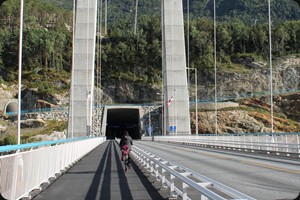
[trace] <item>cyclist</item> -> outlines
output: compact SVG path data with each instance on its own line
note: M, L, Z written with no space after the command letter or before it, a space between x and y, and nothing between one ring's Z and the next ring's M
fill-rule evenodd
M126 145L128 146L130 152L131 150L131 145L133 145L132 139L131 136L130 137L128 131L124 131L123 137L122 137L120 141L120 144L121 150L123 146Z
M121 160L123 161L125 156L128 155L128 159L127 163L124 163L130 167L130 165L129 165L131 161L130 155L131 147L133 144L132 138L129 135L128 131L124 131L123 137L121 138L120 143L120 145L119 143L122 152L122 156Z

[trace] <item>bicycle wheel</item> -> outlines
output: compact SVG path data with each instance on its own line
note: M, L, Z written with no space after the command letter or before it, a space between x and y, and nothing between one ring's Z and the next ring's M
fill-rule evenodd
M128 155L125 155L124 157L124 161L125 173L127 171L128 167L128 163L129 163L128 159Z

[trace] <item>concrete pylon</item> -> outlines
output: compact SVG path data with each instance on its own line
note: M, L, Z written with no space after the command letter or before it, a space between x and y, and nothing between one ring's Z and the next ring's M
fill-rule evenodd
M163 74L164 84L163 88L165 105L167 105L168 101L172 101L169 106L165 106L165 113L166 133L172 135L178 135L191 134L190 127L189 100L187 80L186 65L185 43L184 36L183 11L182 4L182 0L161 0L162 14L162 20L163 58Z
M72 73L70 97L69 108L68 135L69 138L74 137L84 137L90 135L92 124L92 114L94 90L94 69L96 32L97 12L97 0L86 0L84 1L75 1L75 16L73 48L74 48L73 57Z

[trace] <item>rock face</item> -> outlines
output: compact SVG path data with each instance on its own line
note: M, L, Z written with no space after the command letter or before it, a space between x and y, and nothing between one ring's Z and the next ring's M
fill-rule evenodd
M287 117L296 121L300 122L300 97L299 93L294 94L281 96L275 96L274 101L274 103L281 113L284 113Z
M59 132L55 131L53 132L49 135L37 135L32 137L32 139L34 139L38 141L45 141L60 140L66 139L66 133L64 132Z
M270 90L270 72L269 68L265 65L257 64L252 63L252 64L248 71L240 72L217 72L217 95L219 99L227 99L243 97L251 97L264 94L262 93L268 94ZM274 94L289 91L298 90L300 87L300 59L292 58L285 61L281 61L275 62L272 70L273 76L273 88ZM215 94L214 81L214 73L209 73L203 74L198 75L198 92L200 100L208 100L213 99Z
M218 99L232 99L242 97L254 97L259 95L268 94L270 90L270 71L267 63L258 62L254 62L254 60L249 58L248 60L238 62L246 67L241 71L236 70L234 71L217 71L217 95ZM161 101L161 86L155 87L148 85L144 85L140 83L124 83L115 81L117 82L112 82L104 83L104 89L102 94L106 93L105 97L109 97L113 103L137 103ZM284 60L279 60L273 63L273 87L274 93L281 93L279 92L298 90L300 87L300 58L291 57ZM197 76L198 83L197 87L199 100L208 101L214 101L215 94L214 71L204 71L198 70L198 78ZM193 77L191 77L190 84L191 89L194 89L194 82Z
M44 120L40 119L26 119L28 120L23 120L20 122L21 126L21 128L36 128L43 127L47 124L46 123Z
M138 83L134 83L110 82L107 86L106 88L104 85L104 93L111 98L111 102L118 103L139 103L148 102L161 101L161 95L159 95L161 92L161 88L157 87L159 88L152 87L148 85ZM105 94L104 97L106 96Z
M0 133L4 133L5 132L7 128L4 126L0 125Z
M218 80L217 82L218 98L236 100L237 97L253 97L237 103L233 101L230 105L237 108L227 108L220 103L218 106L217 123L217 133L246 133L271 132L270 102L268 97L269 91L270 74L266 64L260 63L256 63L249 59L243 64L250 69L243 72L218 72L217 76ZM300 86L300 59L295 58L291 58L284 61L279 61L274 64L273 78L274 90L274 110L276 114L274 118L274 127L276 132L300 132L300 125L296 122L300 123L300 92L287 95L279 95L276 93L297 90ZM156 87L139 83L110 83L106 86L104 85L104 90L95 89L95 99L101 99L102 104L107 105L117 103L128 103L161 102L161 90L160 86ZM45 126L45 120L53 120L66 121L68 114L67 105L69 101L69 94L59 95L50 95L46 97L40 97L37 91L33 90L28 90L23 93L25 102L35 108L39 105L44 105L47 107L62 107L67 108L57 112L25 114L23 117L22 127L41 127ZM199 100L214 101L215 90L214 83L214 73L198 72L198 96ZM216 118L213 104L209 110L207 106L202 107L198 104L199 108L198 117L198 129L199 133L216 133L215 126ZM2 85L0 87L0 100L3 98L16 98L17 87L13 86L9 87ZM161 134L161 110L156 113L151 113L151 120L157 134ZM191 121L192 132L195 133L195 112L191 112ZM99 124L101 116L100 112L95 114L99 116L94 124ZM5 132L5 126L0 128L0 132ZM245 107L253 109L251 110L239 109ZM294 125L288 121L291 119L294 120ZM265 112L257 112L255 109L263 110ZM100 127L94 127L95 130ZM195 88L192 84L191 88Z
M271 125L272 121L271 119L269 98L263 97L259 98L245 99L239 102L240 107L232 108L227 111L223 109L217 111L217 127L218 133L268 133L272 132ZM294 94L280 95L274 97L274 105L273 109L274 111L273 120L274 132L300 132L300 92ZM215 122L216 124L216 115L214 111L202 111L198 113L198 130L200 134L209 133L216 133ZM194 111L191 118L193 119L191 124L192 130L195 133L196 128L195 115Z
M198 125L199 123L199 127L198 129L200 133L248 133L266 132L270 132L270 129L250 115L247 111L243 111L240 110L236 111L219 111L217 117L217 123L218 121L217 128L217 132L215 130L215 113L210 111L211 112L201 112L198 117L199 120Z

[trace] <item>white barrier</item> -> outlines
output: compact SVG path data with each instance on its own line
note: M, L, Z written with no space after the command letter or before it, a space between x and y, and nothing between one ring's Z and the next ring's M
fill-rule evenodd
M300 136L298 132L294 134L274 134L254 135L250 134L240 135L196 135L174 136L155 136L153 141L158 141L178 143L182 143L192 145L207 145L221 147L234 148L238 148L271 152L275 152L278 154L283 153L290 154L292 153L300 155ZM148 137L143 137L142 140L152 140L152 138Z
M190 200L191 198L188 193L187 187L189 187L194 189L201 195L200 199L203 200L211 199L218 200L234 199L243 200L253 200L255 199L229 187L189 169L183 166L173 162L164 159L155 155L150 152L146 151L141 148L134 145L132 153L133 157L147 169L151 174L151 175L155 176L156 180L161 182L162 187L168 187L170 190L169 198L177 198L178 194L183 200ZM181 187L177 187L175 184L175 178L181 182Z
M36 149L23 152L19 152L8 155L0 156L0 194L6 199L19 199L23 197L30 197L29 193L35 189L40 189L41 183L49 182L49 178L54 177L72 165L81 158L105 141L106 141L106 137L98 137L96 138L92 138L77 140L65 143L61 142L61 141L53 146L40 146Z

